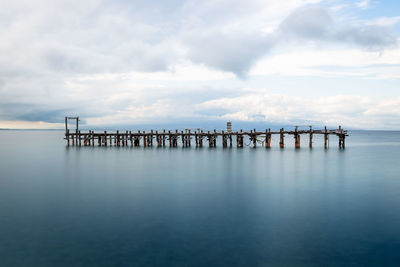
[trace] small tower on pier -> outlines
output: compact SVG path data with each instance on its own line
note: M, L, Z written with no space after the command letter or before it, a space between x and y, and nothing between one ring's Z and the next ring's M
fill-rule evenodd
M228 133L232 133L232 122L227 122L226 128L226 132Z

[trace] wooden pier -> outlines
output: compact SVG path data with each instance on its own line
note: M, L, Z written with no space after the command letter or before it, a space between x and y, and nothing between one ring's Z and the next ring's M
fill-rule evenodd
M295 148L300 148L300 140L302 135L308 137L309 148L313 147L313 135L323 135L324 147L328 148L329 135L333 135L338 137L339 149L345 149L345 137L349 135L346 130L342 129L340 125L337 129L313 129L311 125L308 130L299 130L297 126L292 130L286 130L282 128L278 131L271 131L269 128L264 131L256 131L256 129L248 131L231 131L228 127L228 131L208 131L198 130L192 131L188 129L180 131L153 130L147 131L138 131L134 132L130 131L120 132L121 131L109 132L95 132L90 130L86 132L79 130L79 117L65 117L65 139L67 142L67 146L111 146L126 147L124 146L138 147L142 145L145 147L152 147L153 145L159 147L178 147L180 143L182 147L191 147L193 142L193 146L198 147L202 147L206 145L213 147L217 147L217 139L222 137L222 147L232 147L235 141L236 147L241 148L246 145L256 148L258 144L267 148L271 148L271 140L273 135L279 136L279 144L280 148L284 148L286 135L294 137L294 144ZM76 130L71 132L68 128L68 120L76 120ZM249 144L244 143L245 136L249 138Z

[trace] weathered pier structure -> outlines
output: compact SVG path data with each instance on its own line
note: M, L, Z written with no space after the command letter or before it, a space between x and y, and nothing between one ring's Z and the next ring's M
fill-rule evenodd
M339 149L345 149L345 138L349 134L340 126L336 129L313 129L311 125L308 130L300 130L297 125L291 130L286 130L282 128L278 131L272 131L269 128L264 131L258 131L255 129L248 131L232 131L231 124L227 124L227 131L219 131L215 130L211 131L195 130L187 129L179 131L161 130L139 131L133 132L134 131L96 132L91 130L85 131L79 130L79 117L65 117L65 139L67 142L67 146L123 146L140 147L138 146L150 147L154 146L161 147L177 147L181 145L183 147L192 147L190 146L201 147L205 146L212 147L216 147L218 138L222 138L222 147L232 147L234 143L239 149L245 146L251 146L256 148L258 144L270 148L273 134L279 137L279 144L280 148L284 148L285 144L285 136L289 135L294 138L294 144L295 148L300 148L300 140L302 135L305 135L308 140L308 147L313 148L313 135L323 135L324 147L328 149L329 136L333 135L338 137ZM68 120L75 120L76 126L75 131L71 131L68 127ZM245 144L244 138L248 136L249 144Z

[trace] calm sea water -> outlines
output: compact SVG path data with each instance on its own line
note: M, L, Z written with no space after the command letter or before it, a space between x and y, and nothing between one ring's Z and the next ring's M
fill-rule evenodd
M292 138L287 138L287 148L280 150L275 139L273 149L257 148L197 148L66 147L62 132L0 131L0 266L369 266L400 266L400 132L351 132L344 151L338 150L337 138L331 138L329 150L322 149L322 140L316 138L314 148L310 151L305 142L300 150L294 150Z

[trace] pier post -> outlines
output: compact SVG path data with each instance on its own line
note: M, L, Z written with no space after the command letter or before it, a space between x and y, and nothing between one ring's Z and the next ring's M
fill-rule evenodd
M189 129L188 133L189 131L188 138L188 144L190 148L191 146L191 131L190 129Z
M68 120L66 116L65 118L65 132L67 135L68 129L68 124L67 120Z
M134 145L135 147L139 147L140 145L140 131L139 129L137 133L134 137Z
M271 136L270 129L269 129L267 130L266 131L266 139L265 144L266 148L270 148L271 140Z
M243 131L244 130L240 129L240 134L238 133L237 137L238 147L243 148Z
M218 136L216 130L217 129L214 129L213 140L213 147L216 147L217 143Z
M217 140L217 136L216 129L214 129L213 140L213 147L216 147Z
M222 140L223 148L226 148L227 146L227 139L225 134L223 130L222 132Z
M229 136L230 147L232 148L232 133L230 133Z
M200 131L199 140L199 147L203 147L203 130Z
M313 130L311 125L308 127L310 127L309 140L309 148L312 148L312 144L313 134Z
M280 140L279 145L280 143L280 148L284 148L284 130L282 127L280 130Z
M107 140L107 131L104 131L104 146L107 146L108 145ZM110 146L111 144L111 139L110 141Z
M79 142L79 147L80 145L80 138L79 123L79 117L76 117L76 143L78 146L78 140Z
M253 148L256 148L257 144L257 138L256 129L254 128L253 143Z
M68 130L67 128L66 133L67 145L69 148L70 144L69 129Z
M178 130L175 130L175 133L172 137L172 145L173 147L177 147L178 145L178 134L179 136Z
M152 147L153 143L153 137L152 139L153 135L152 131L153 131L152 129L150 133L148 136L148 146L151 147Z
M344 141L345 139L345 134L343 134L343 131L340 125L339 126L338 132L339 142L339 149L344 149L345 147Z
M116 139L117 137L117 145L119 148L120 144L120 137L118 129L116 133L117 134Z
M91 131L91 136L90 134L91 141L90 145L93 146L94 146L94 131Z
M295 143L295 148L300 148L300 136L298 132L298 126L295 126L295 131L294 135Z
M325 125L324 132L324 147L326 150L327 146L328 138L327 128Z
M345 134L342 134L342 149L345 149Z

